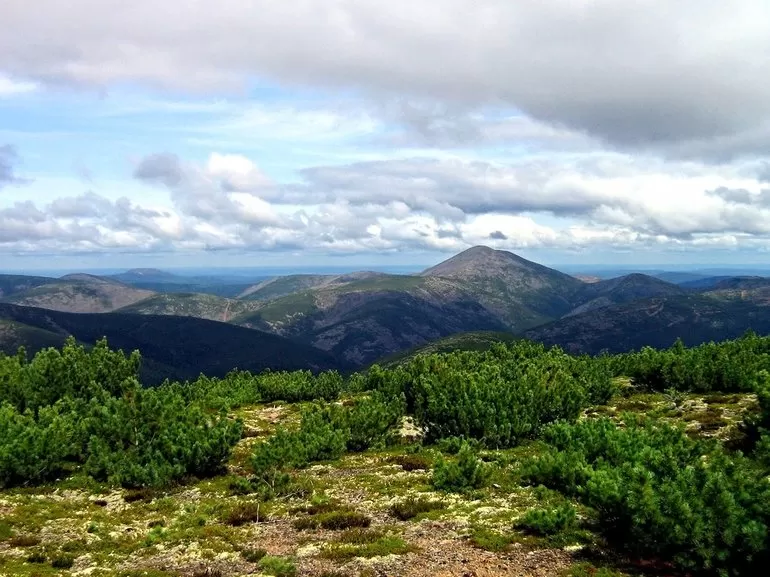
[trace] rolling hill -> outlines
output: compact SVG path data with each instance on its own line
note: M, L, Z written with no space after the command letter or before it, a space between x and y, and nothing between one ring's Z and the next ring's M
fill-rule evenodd
M160 293L190 293L209 294L232 298L236 297L252 286L254 282L248 282L240 278L228 276L184 276L156 269L144 269L132 269L121 273L110 275L107 278L138 288Z
M0 299L6 299L16 294L24 292L34 288L59 282L56 278L37 276L16 275L0 274Z
M270 331L311 344L361 366L381 357L457 333L473 331L520 331L560 317L579 304L580 292L587 285L578 279L521 258L511 253L483 247L474 247L416 275L390 275L366 273L336 277L290 277L262 284L261 291L279 287L285 292L311 283L314 288L298 291L269 301L258 310L233 318L234 323Z
M37 285L22 291L18 291L1 300L8 303L74 313L93 313L110 312L145 299L153 295L152 291L136 288L111 279L83 274L67 275L67 276Z
M234 318L232 323L268 330L304 342L331 353L353 364L362 365L388 354L458 332L473 330L506 330L504 323L477 301L465 287L449 280L396 275L379 275L338 286L297 293L271 301L259 310Z
M356 281L387 276L383 273L367 271L337 275L321 275L299 274L272 278L250 286L240 294L238 298L253 300L270 300L317 288L326 288L334 286L342 286Z
M192 379L203 373L213 376L221 376L235 368L254 371L307 369L318 370L337 368L344 369L346 365L323 351L270 334L223 323L189 317L126 314L120 313L98 314L76 314L8 304L0 304L0 320L4 327L0 332L0 350L12 354L22 344L32 352L54 344L71 334L80 342L91 344L105 336L112 347L127 351L140 350L145 361L143 375L147 383L156 383L165 378L180 379Z
M314 353L348 366L366 366L376 360L429 346L453 347L452 335L483 331L521 334L575 351L624 350L644 345L667 346L679 335L690 343L739 335L749 326L762 333L770 299L770 279L759 277L698 278L699 288L675 285L650 275L636 273L605 280L576 278L507 252L480 246L465 251L415 275L387 274L367 271L336 275L288 275L241 286L227 284L232 278L185 277L153 269L136 269L106 278L77 274L58 279L4 275L0 279L5 302L66 312L107 313L99 319L118 338L133 338L159 358L147 360L162 365L167 361L187 375L197 361L211 372L230 362L254 362L261 367L270 365L265 357L248 358L245 344L234 344L235 356L229 356L222 341L212 349L223 359L219 366L193 343L175 345L197 351L201 358L164 356L156 350L164 339L179 339L168 327L181 323L216 321L221 325L188 325L201 343L208 338L197 331L210 330L215 339L246 339L245 333L220 332L253 330L262 340L268 332L285 344L289 338L311 358ZM54 342L69 331L93 341L97 319L60 327L7 318L3 327L6 342ZM148 338L130 331L142 317L148 319L141 331L158 331ZM207 292L183 292L191 283L213 283ZM231 293L238 287L239 298L218 296L216 292ZM157 292L137 287L142 284L162 287ZM302 359L288 355L295 367ZM126 327L127 335L119 335L118 327ZM284 363L285 352L273 363ZM162 321L163 317L188 319Z
M155 295L121 308L115 312L135 314L185 316L225 322L229 322L232 318L258 308L260 303L226 298L209 294L197 293L164 293Z
M656 297L679 296L683 295L687 292L678 286L644 274L635 273L628 275L584 285L579 291L577 299L581 304L564 316L570 316L617 304L632 302L636 300Z
M732 302L701 295L684 295L637 300L629 303L610 306L567 317L524 332L523 337L551 345L559 345L568 352L597 354L602 351L619 352L638 349L643 346L668 347L679 337L689 346L712 340L722 340L737 337L750 328L760 334L770 334L770 307L761 307L749 302Z

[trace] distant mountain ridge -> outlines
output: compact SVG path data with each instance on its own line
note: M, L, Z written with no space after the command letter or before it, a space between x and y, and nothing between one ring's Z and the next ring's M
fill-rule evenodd
M19 305L44 308L64 312L87 313L100 313L111 312L150 297L155 293L144 289L139 289L112 279L84 274L73 274L57 279L49 279L23 291L17 291L3 298L3 301Z
M293 343L307 354L317 352L342 367L365 366L381 358L428 346L433 342L464 343L463 337L453 341L451 336L472 333L518 335L562 345L574 351L616 350L669 342L674 334L695 340L734 332L749 326L763 327L765 310L770 304L770 279L759 277L703 277L687 273L670 273L680 285L660 279L667 272L635 273L603 280L595 277L581 279L528 260L510 252L477 245L413 275L363 271L341 274L302 274L263 278L251 283L244 277L187 277L156 269L135 269L103 277L78 273L57 279L0 274L0 302L56 310L66 313L104 313L104 318L119 314L128 327L126 318L153 318L144 329L168 336L173 325L198 320L276 336ZM8 342L54 341L61 332L40 333L49 329L7 317L2 333ZM197 332L204 325L190 325ZM154 347L152 338L145 346Z
M194 379L201 373L211 376L222 376L234 368L260 372L265 369L282 370L310 369L318 370L347 368L345 363L320 350L270 334L224 323L189 317L138 315L115 313L104 314L70 313L0 303L0 350L12 355L23 344L31 352L63 342L67 335L72 335L80 342L91 344L105 336L112 347L129 352L137 349L141 351L145 364L143 376L147 383L157 383L165 378L178 379Z
M598 354L603 351L620 352L639 349L644 346L670 347L678 337L690 346L713 340L718 341L738 337L750 328L760 334L770 334L770 306L758 306L749 302L732 302L701 295L689 294L681 296L660 297L633 301L628 303L614 305L560 319L524 332L523 337L550 345L557 345L572 353Z
M584 285L579 292L579 300L584 301L564 316L571 316L613 305L626 303L641 299L656 297L685 295L686 291L678 286L644 274L636 273L625 276Z

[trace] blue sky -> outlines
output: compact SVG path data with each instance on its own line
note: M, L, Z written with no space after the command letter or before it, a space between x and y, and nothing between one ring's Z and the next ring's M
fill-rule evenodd
M54 0L7 0L0 9L5 28L0 44L0 269L227 266L430 264L478 243L497 247L549 264L761 264L767 261L770 235L770 15L767 2L742 0L732 4L687 0L673 8L661 1L631 3L546 1L515 3L493 0L481 7L471 0L357 1L261 3L168 1L159 13L155 2L73 0L65 9Z

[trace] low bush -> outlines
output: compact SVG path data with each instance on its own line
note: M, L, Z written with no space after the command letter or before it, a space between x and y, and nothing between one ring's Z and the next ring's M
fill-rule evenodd
M233 526L241 526L246 524L264 522L268 520L267 510L264 504L257 502L249 502L245 503L240 503L236 505L228 512L223 520L227 524Z
M439 490L451 492L461 492L469 490L482 488L488 484L491 473L490 467L481 461L469 445L465 444L460 450L456 460L450 461L440 457L433 468L432 485Z
M75 559L74 557L67 555L58 555L53 557L51 561L51 567L58 569L70 569L74 565Z
M409 472L430 469L432 464L430 459L421 455L410 454L406 455L399 455L388 458L388 462L399 465L401 466L403 470Z
M543 536L553 535L575 527L577 519L576 511L573 506L569 504L564 504L553 508L537 508L528 510L525 514L516 524L517 528L523 529L527 532Z
M445 509L446 505L443 501L420 497L418 498L410 497L405 500L394 503L390 509L390 513L397 518L403 521L409 520L422 514Z
M260 548L248 548L240 551L241 556L247 561L253 563L258 563L262 559L268 555L267 550Z
M372 520L367 516L359 512L348 510L337 510L298 518L293 523L295 530L308 530L321 528L331 530L343 530L353 528L366 528L370 526Z
M727 454L713 443L691 440L681 428L623 415L623 428L607 419L586 420L574 425L556 424L546 431L546 440L554 447L551 451L530 461L523 474L534 484L543 484L575 497L596 511L601 529L610 542L630 553L672 561L684 570L713 571L728 575L758 574L770 559L770 485L767 481L767 470L739 454ZM541 529L551 526L555 518L535 518Z
M12 547L17 547L24 548L36 546L40 544L42 540L38 537L33 535L20 535L9 538L6 543Z
M294 577L297 572L296 565L290 560L282 557L267 555L258 562L258 566L263 573L277 577Z

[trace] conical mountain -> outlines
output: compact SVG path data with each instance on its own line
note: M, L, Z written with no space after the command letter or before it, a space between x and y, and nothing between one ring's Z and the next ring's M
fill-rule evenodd
M503 315L512 326L518 327L559 317L568 312L575 306L576 295L584 285L580 280L561 272L525 259L513 253L484 246L475 246L419 274L424 277L437 277L453 279L472 285L486 305ZM522 315L521 305L536 314L529 319L514 317Z

